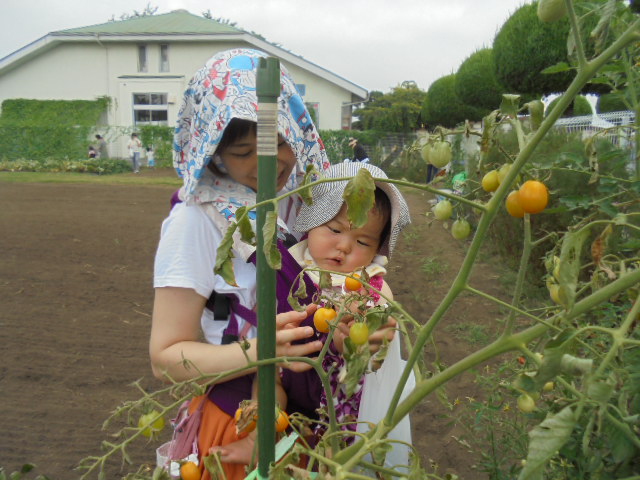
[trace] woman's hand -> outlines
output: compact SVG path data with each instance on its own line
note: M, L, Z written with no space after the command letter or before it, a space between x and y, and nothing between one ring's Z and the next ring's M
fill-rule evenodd
M322 349L323 343L317 340L301 344L293 344L293 342L311 337L315 334L315 330L309 326L299 327L300 323L315 312L317 305L311 304L302 312L292 311L276 315L276 356L306 356L313 353L318 352ZM311 368L309 364L301 362L293 362L289 363L283 363L279 365L297 372L305 371Z

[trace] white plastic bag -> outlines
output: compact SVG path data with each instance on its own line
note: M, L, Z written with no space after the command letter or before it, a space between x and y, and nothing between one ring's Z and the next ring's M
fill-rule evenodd
M388 409L402 372L407 362L401 358L399 334L396 334L389 345L386 357L381 368L375 372L369 373L365 377L359 412L357 431L364 433L369 430L369 424L360 422L369 422L375 425L383 419ZM384 464L388 467L403 465L408 465L409 446L393 443L393 450L389 451ZM405 416L389 434L388 438L405 442L411 445L411 430L409 416ZM401 398L401 402L415 387L415 378L412 372L406 383Z

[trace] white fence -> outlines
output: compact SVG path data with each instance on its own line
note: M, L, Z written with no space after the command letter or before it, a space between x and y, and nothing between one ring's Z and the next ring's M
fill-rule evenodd
M607 139L620 148L626 148L633 150L633 141L634 131L632 125L635 121L635 114L631 111L621 111L615 112L567 118L562 118L556 121L555 128L561 128L568 132L582 132L582 137L586 138L597 134L603 138Z

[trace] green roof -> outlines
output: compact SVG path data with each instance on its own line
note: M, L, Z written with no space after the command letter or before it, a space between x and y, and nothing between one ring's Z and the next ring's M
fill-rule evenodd
M243 30L192 14L185 10L177 10L166 14L141 16L119 21L113 21L101 24L52 32L53 35L96 34L110 35L173 34L214 34L243 33Z

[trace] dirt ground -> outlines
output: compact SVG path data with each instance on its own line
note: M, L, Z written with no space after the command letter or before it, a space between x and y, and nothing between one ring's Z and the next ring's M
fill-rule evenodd
M153 259L162 220L168 213L172 186L0 183L0 251L0 342L0 466L11 472L28 462L38 465L36 471L54 480L80 477L75 467L83 457L100 454L100 442L110 439L100 426L114 408L123 400L139 398L131 383L137 380L151 390L160 386L150 372L147 350L153 295L152 283ZM397 300L421 323L427 320L453 279L464 255L464 244L455 241L439 222L429 226L426 216L429 194L408 193L413 222L400 241L387 278ZM483 477L472 469L474 458L452 438L459 434L434 394L427 398L412 414L414 442L424 461L438 463L439 473L454 472L464 479ZM469 343L456 334L459 325L480 325L491 331L499 314L496 306L472 296L463 296L449 311L443 327L436 338L442 362L450 365L480 345ZM474 284L491 294L500 295L499 274L487 263L478 263L473 273ZM447 385L450 398L463 398L474 392L473 375L464 376ZM154 445L140 442L129 450L133 463L155 462ZM122 478L119 458L107 464L107 479ZM426 358L433 361L434 351L426 351Z

